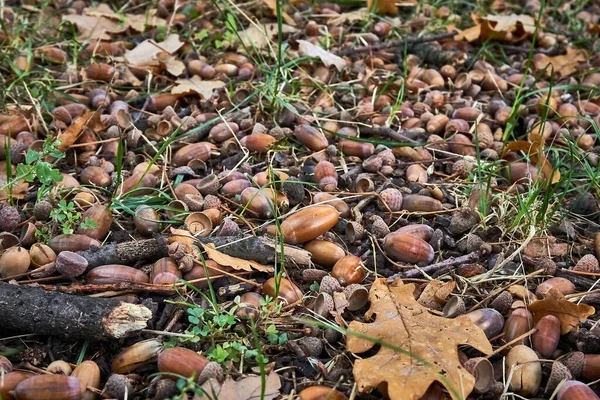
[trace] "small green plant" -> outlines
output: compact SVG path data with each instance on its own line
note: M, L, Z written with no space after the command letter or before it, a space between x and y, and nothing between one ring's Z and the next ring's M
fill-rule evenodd
M75 207L74 202L68 202L64 199L59 201L56 207L51 211L50 215L51 219L56 225L60 226L63 234L71 234L74 232L74 228L81 220L80 227L83 229L93 229L97 227L96 222L87 217L81 222L82 214Z
M234 43L237 38L239 34L235 15L229 11L226 16L225 26L226 30L223 34L223 40L215 40L215 47L219 49L220 48L225 47Z
M64 153L59 151L60 141L55 141L49 138L44 143L42 151L28 150L25 156L25 163L17 164L15 181L23 180L29 182L39 181L44 186L48 187L62 181L63 177L59 170L55 168L53 164L46 160L50 157L59 160L65 157Z

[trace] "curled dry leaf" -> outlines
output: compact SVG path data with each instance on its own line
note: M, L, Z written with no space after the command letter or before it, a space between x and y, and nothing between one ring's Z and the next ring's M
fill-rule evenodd
M220 400L243 400L260 399L271 400L277 398L280 393L281 384L280 377L272 370L266 378L264 394L261 391L262 380L260 376L251 376L235 382L230 376L221 384L215 379L210 379L201 386L205 394L210 394L210 398L208 395L197 394L193 400L206 400L216 398Z
M237 270L251 271L268 272L273 272L273 267L261 264L257 262L234 257L222 253L216 249L212 243L207 244L202 244L203 249L205 250L209 258L216 262L218 264L231 267Z
M556 288L552 288L546 292L543 300L539 300L532 303L528 308L532 313L536 323L543 317L547 315L552 315L556 317L560 320L561 330L562 335L569 333L577 328L579 324L595 313L594 307L584 304L578 304L571 302L560 292Z
M100 114L97 112L88 110L74 120L68 128L58 134L57 139L60 143L59 148L58 146L59 151L64 152L70 148L77 140L84 130L84 128L90 128L95 132L99 132L105 128L100 119Z
M170 73L175 76L181 75L185 70L185 66L182 61L178 60L174 55L183 45L184 43L180 41L178 34L171 34L163 42L156 42L151 39L145 40L133 49L126 52L124 57L128 65L132 67L155 70L165 69Z
M299 51L300 55L320 58L323 63L328 67L333 65L340 71L347 66L347 62L342 58L315 45L307 41L303 40L298 40L299 46Z
M545 76L550 77L553 71L559 77L564 77L569 76L576 72L581 64L585 63L588 58L587 52L585 50L568 47L565 55L549 56L542 54L534 54L533 61L534 68L538 71L545 70Z
M224 82L217 80L209 80L207 81L203 80L198 76L194 75L192 78L178 79L176 82L177 86L173 87L171 94L182 95L194 93L200 95L204 99L209 99L212 95L214 89L217 89L225 86Z
M369 296L371 307L364 317L368 320L375 315L375 320L370 323L350 322L346 342L347 350L354 353L363 353L375 346L374 340L384 343L376 355L355 361L353 373L360 392L367 392L385 382L387 383L389 398L393 400L415 400L421 398L432 383L436 381L445 386L454 400L466 398L473 388L476 379L462 367L458 357L458 346L466 344L487 355L492 353L492 347L482 330L473 324L466 315L451 319L434 316L414 299L415 285L395 281L396 286L388 286L385 279L378 279L372 285ZM352 335L351 331L356 332L362 336ZM389 346L401 350L397 351Z
M531 36L535 30L535 19L527 15L518 15L514 14L508 15L490 15L483 17L475 14L471 14L471 18L475 24L473 27L461 31L454 25L449 25L447 29L450 33L453 29L459 32L454 38L457 40L465 40L472 42L479 40L494 40L506 42L519 42Z
M239 34L242 44L249 49L255 49L259 50L264 48L276 38L278 34L278 25L275 23L267 23L265 24L252 24L246 29ZM284 34L297 32L298 30L292 26L286 24L282 24L282 33Z
M435 280L429 282L419 297L418 302L422 305L430 309L441 310L443 305L445 304L448 297L452 292L456 286L456 282L454 281L442 282Z
M348 22L363 21L369 17L369 12L368 8L363 8L349 12L336 15L332 15L331 18L327 22L328 25L333 26L338 26Z

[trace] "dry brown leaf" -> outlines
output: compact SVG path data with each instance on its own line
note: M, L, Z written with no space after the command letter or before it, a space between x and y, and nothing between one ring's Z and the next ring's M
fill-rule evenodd
M277 16L277 0L262 0L263 3L268 6L268 7L272 12L273 16ZM296 26L296 23L294 19L287 13L285 11L281 10L281 14L284 21L288 24L292 26Z
M230 376L221 384L215 379L211 379L203 384L202 388L209 396L197 395L192 399L197 400L219 399L220 400L260 400L258 399L271 400L277 398L280 393L281 383L280 378L276 372L271 371L266 379L264 396L261 398L261 386L262 384L260 376L251 376L236 382Z
M189 231L181 229L177 229L172 227L170 227L171 234L169 238L170 243L176 242L190 246L196 245L196 241Z
M66 151L75 143L86 127L98 132L104 127L100 119L100 113L89 110L83 114L76 118L67 129L58 134L57 139L60 143L58 149L62 152Z
M312 57L318 57L327 67L334 66L340 71L347 66L347 62L342 58L330 52L325 50L320 47L309 42L305 40L297 40L299 47L299 54L302 55Z
M527 244L523 250L523 254L527 255L527 256L536 258L545 257L564 257L567 253L568 249L568 245L565 243L557 243L556 237L550 236L545 237L534 238Z
M370 11L380 15L387 15L394 16L398 15L398 8L395 0L367 0L367 7Z
M212 80L207 81L203 80L198 76L194 75L192 78L178 79L176 82L177 86L173 87L171 93L174 94L190 94L195 93L199 95L204 99L207 99L211 97L214 89L217 89L225 86L224 82L217 80Z
M550 77L553 69L556 75L560 77L566 77L571 75L577 71L579 66L585 62L588 58L586 50L568 47L566 50L566 54L551 57L543 54L534 54L533 61L534 68L538 71L545 70L546 77Z
M435 280L429 282L418 298L418 302L425 307L436 310L441 310L446 302L447 297L450 295L456 286L456 282L454 281L442 282Z
M9 198L16 199L23 199L29 187L28 183L22 180L14 182L10 191L8 187L5 188L5 186L9 181L7 172L6 163L2 162L0 165L0 200L8 200ZM14 178L14 169L12 172Z
M63 16L63 21L68 21L75 25L79 33L79 39L82 40L96 39L105 40L110 40L110 34L123 32L128 28L120 25L116 22L110 19L103 17L96 17L84 15L71 14Z
M243 45L250 49L257 49L259 50L265 48L278 34L278 25L275 23L266 23L266 24L257 26L253 24L249 26L246 30L240 32L240 38ZM283 23L282 28L282 33L296 33L298 30L292 26Z
M508 15L487 15L485 18L476 14L470 14L475 25L462 31L458 29L454 25L446 27L450 31L455 30L459 32L454 38L457 40L466 40L470 42L478 40L494 40L508 42L519 42L531 36L535 30L535 19L527 15L518 15L514 14Z
M367 392L387 382L389 398L393 400L415 400L421 398L433 382L438 381L447 388L454 400L463 399L472 391L475 380L462 366L459 360L457 346L467 344L487 355L491 354L492 348L483 331L472 323L469 318L463 315L451 320L433 315L413 298L415 285L396 281L397 286L388 286L385 279L378 279L372 285L369 296L371 307L364 317L368 320L375 315L375 320L369 323L351 322L348 330L357 332L361 337L348 333L346 340L347 350L353 353L364 353L376 345L373 341L381 341L382 345L376 355L355 361L353 373L360 392ZM385 345L386 343L404 351L396 351Z
M334 26L338 26L344 23L348 22L361 21L366 20L369 16L369 10L367 8L363 8L349 12L336 15L331 15L331 18L327 22L328 25Z
M225 266L229 266L237 270L250 271L269 272L273 272L273 267L261 264L251 260L245 260L227 255L217 250L211 242L207 244L202 244L203 249L205 250L209 258L216 262L218 264Z
M171 34L163 42L156 42L150 39L143 41L133 49L126 52L124 57L128 65L135 68L150 69L163 68L167 69L170 73L176 76L180 75L185 69L185 65L172 55L185 44L180 41L178 34Z
M118 21L124 28L130 27L139 32L145 31L146 27L152 27L166 25L167 21L156 16L156 10L152 9L148 10L148 12L141 14L116 14L106 3L101 3L96 7L84 8L84 14L90 16L101 18L106 18Z
M594 307L584 304L576 304L567 300L561 292L554 288L552 288L544 295L544 299L533 302L528 308L532 313L536 323L543 317L547 315L552 315L556 317L560 320L561 328L561 335L566 334L578 328L579 324L595 313Z

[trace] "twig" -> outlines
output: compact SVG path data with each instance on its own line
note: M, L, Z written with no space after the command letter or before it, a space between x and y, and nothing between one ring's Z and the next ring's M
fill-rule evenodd
M394 280L398 278L415 278L422 274L430 274L447 267L454 267L460 264L472 262L480 258L482 253L478 250L460 257L452 258L421 268L417 268L409 270L404 272L400 272L389 277L388 278L388 283L390 283Z
M400 47L406 45L413 45L437 41L454 37L459 32L454 31L420 37L410 37L406 39L388 42L369 46L365 46L354 48L344 49L338 54L341 56L349 56L357 53L361 53L381 50L396 47Z

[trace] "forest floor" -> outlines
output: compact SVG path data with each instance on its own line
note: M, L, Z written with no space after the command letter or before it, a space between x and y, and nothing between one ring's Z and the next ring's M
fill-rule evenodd
M91 3L87 0L6 1L0 2L0 201L0 399L332 399L597 399L600 388L600 329L595 308L600 302L600 170L600 5L593 0L379 1L308 2L304 0L202 1L170 0Z

